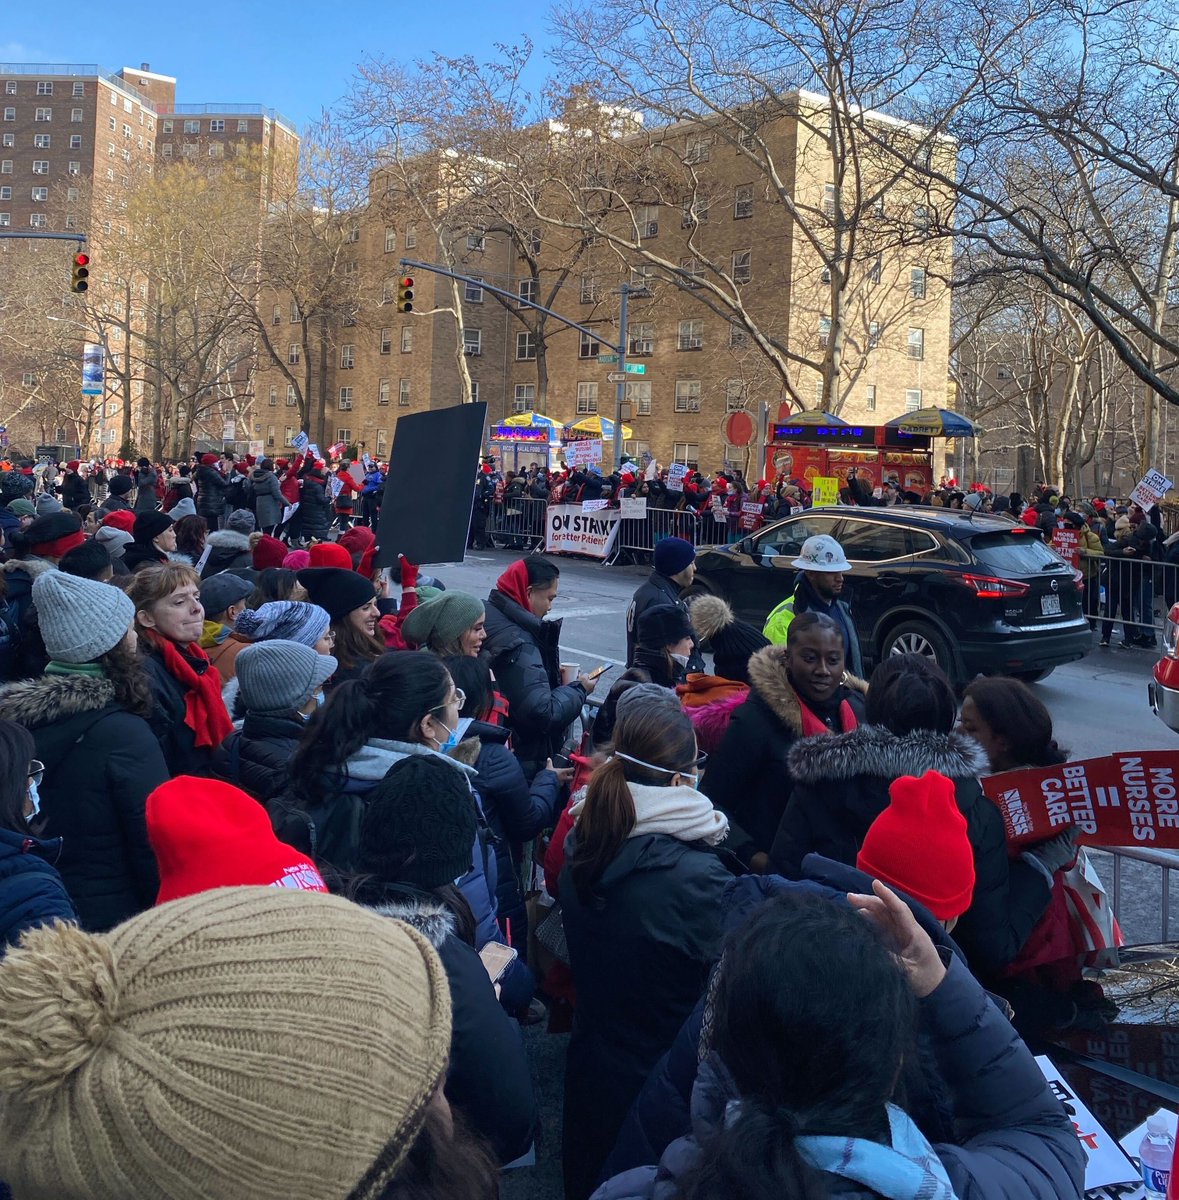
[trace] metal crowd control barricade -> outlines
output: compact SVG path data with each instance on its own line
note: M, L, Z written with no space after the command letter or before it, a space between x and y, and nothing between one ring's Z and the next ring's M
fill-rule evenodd
M1086 576L1086 592L1084 608L1091 621L1096 621L1101 638L1108 641L1119 627L1122 638L1147 644L1157 639L1170 606L1179 600L1179 564L1160 561L1139 561L1131 557L1083 555L1082 566Z
M1149 880L1157 873L1162 886L1158 894L1157 912L1160 924L1159 941L1166 942L1171 940L1170 922L1171 918L1170 892L1172 872L1179 869L1179 852L1175 851L1131 847L1101 848L1089 847L1087 851L1107 888L1111 907L1116 917L1124 924L1124 889L1127 885ZM1132 940L1144 940L1139 935Z
M693 546L709 545L725 539L727 527L715 523L709 512L700 517L690 510L655 508L649 506L644 519L624 519L620 521L619 532L611 562L645 564L650 562L656 543L664 538L674 536L691 542Z
M485 533L495 547L530 552L542 551L545 543L545 518L548 505L546 500L529 497L521 497L491 504Z

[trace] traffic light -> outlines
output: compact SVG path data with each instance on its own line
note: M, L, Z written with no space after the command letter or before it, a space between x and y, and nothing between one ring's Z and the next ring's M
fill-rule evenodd
M399 312L409 313L413 311L413 294L414 281L413 277L404 277L399 280L397 307Z
M89 266L90 260L89 255L83 252L76 252L72 258L71 291L75 293L85 293L88 289Z

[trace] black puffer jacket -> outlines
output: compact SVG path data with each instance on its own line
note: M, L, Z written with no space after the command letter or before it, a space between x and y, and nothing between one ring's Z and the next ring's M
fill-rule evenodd
M148 794L171 776L148 722L117 705L113 686L108 680L75 674L50 674L11 685L0 692L0 719L14 720L26 726L34 737L37 757L47 766L40 789L44 836L64 839L58 867L84 928L97 931L109 929L153 904L158 890L157 865L146 834L145 805Z
M773 644L756 652L749 660L750 691L744 703L735 708L719 748L709 761L700 788L730 819L732 826L727 845L747 863L754 853L770 851L792 788L788 759L791 747L803 736L802 704L792 685L785 662L786 646ZM864 718L862 694L867 685L847 675L836 697L849 705L858 725Z
M63 506L70 509L77 509L80 505L92 503L92 499L88 482L75 472L66 472L59 486L60 495Z
M1051 899L1047 882L1039 871L1019 859L1009 860L1002 817L997 806L983 795L977 778L989 770L985 753L975 741L960 734L917 731L901 737L879 727L865 726L841 736L811 738L798 742L789 753L788 767L794 787L771 852L771 868L790 878L800 878L803 858L811 852L852 866L870 824L889 805L889 786L895 778L935 770L953 780L974 855L976 882L971 906L955 926L954 937L975 973L987 979L1015 958Z
M298 511L301 518L302 536L306 539L325 539L329 531L332 519L332 505L326 493L325 484L321 478L310 475L303 479L300 492L300 506Z
M241 729L231 734L213 754L212 769L216 776L238 786L263 803L287 792L289 780L289 763L307 726L297 714L278 716L247 713Z
M427 938L440 955L450 987L452 1014L452 1038L445 1090L446 1098L491 1145L501 1163L507 1163L526 1153L538 1129L538 1112L531 1076L518 1024L509 1017L497 999L487 972L474 948L457 937L453 914L431 895L406 887L389 887L379 902L367 891L357 898L378 913L406 922Z
M509 701L509 721L515 752L529 780L561 746L566 732L584 704L587 692L582 684L561 685L559 661L560 620L544 621L498 590L491 591L486 608L485 626L487 635L480 654L492 666L498 689Z
M627 665L636 665L637 632L639 618L649 608L666 604L674 605L687 613L687 604L681 598L681 590L675 581L653 570L647 580L635 591L627 613ZM694 636L693 647L686 670L691 673L699 673L704 671L704 659Z
M253 500L257 526L261 529L269 528L280 523L285 505L278 480L273 470L256 467L249 474L249 484Z
M195 478L198 490L196 503L197 513L207 519L214 518L219 519L223 514L225 506L225 492L229 482L214 466L202 465L195 470Z
M252 556L248 536L235 530L224 529L211 532L207 538L207 544L210 548L210 552L200 577L206 579L215 574L229 570L253 569Z
M196 747L195 732L185 723L187 692L183 685L168 672L159 654L147 650L143 655L155 702L149 719L151 729L163 754L170 778L182 774L208 776L212 775L212 759L214 747ZM206 659L192 659L187 656L190 665L199 674L217 669Z
M60 837L46 840L0 828L0 956L18 941L25 931L56 920L71 922L78 918L60 874L54 864L60 856L62 845Z

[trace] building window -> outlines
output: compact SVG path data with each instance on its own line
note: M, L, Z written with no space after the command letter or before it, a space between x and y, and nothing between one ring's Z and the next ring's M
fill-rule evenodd
M908 356L912 359L917 359L919 360L924 358L924 330L921 328L911 327L908 331L907 345L908 349Z
M47 134L34 134L34 148L47 149L51 147L51 135Z
M5 81L5 94L14 95L17 91L17 82L14 80Z
M754 202L754 189L752 185L740 185L735 188L734 213L734 219L742 219L752 217Z
M911 412L919 410L922 406L922 389L907 389L905 395L905 412Z
M654 351L654 323L636 323L630 325L628 334L629 338L628 354L635 357L652 355Z
M1009 364L1003 363L999 363L996 369L996 378L1001 381L1009 381L1013 379L1013 374L1012 369ZM1 194L0 198L4 198Z
M222 158L224 155L224 144L219 143L213 143L208 146L208 157L215 158Z
M741 250L733 252L732 259L732 277L735 283L740 284L750 283L752 276L752 250Z
M162 132L171 134L173 131L173 121L170 119L165 119L162 123Z
M352 431L350 428L342 427L338 427L337 432L337 440L345 443L350 444L352 440Z
M84 83L80 82L75 82L72 86L72 97L83 97L85 93Z
M225 123L223 119L211 119L209 122L209 132L224 132L225 128Z
M658 206L647 205L639 207L637 215L637 223L639 238L652 238L658 235L659 228L658 223L659 210Z
M464 281L464 301L468 303L483 303L484 297L484 290L480 282L468 281Z
M282 308L278 305L274 305L272 309L272 325L276 326L282 324Z
M11 214L7 212L0 212L0 227L11 227Z
M686 443L674 443L673 448L673 461L690 465L697 465L700 457L698 444Z
M75 215L71 213L66 213L64 220L64 229L72 229L76 227L76 219Z
M267 433L266 440L267 446L271 448L275 446L275 426L269 425L267 428Z
M44 202L49 199L48 187L35 187L31 189L31 197L33 201L40 202Z
M866 395L865 406L867 411L874 412L876 409L876 399L877 389L875 384L870 384L866 386Z
M577 386L576 411L577 415L595 415L598 411L598 382L580 381Z
M401 328L400 335L400 348L402 353L410 353L413 349L413 326L406 325Z
M117 125L118 123L116 117L109 117L108 122L109 128L112 132L117 130Z
M80 149L82 145L82 139L81 135L71 135L69 139L69 149Z
M287 362L292 365L297 364L301 361L301 346L297 343L290 343L288 349L288 355Z
M818 344L820 348L826 348L830 338L832 323L829 317L824 316L819 319Z
M395 228L386 226L384 236L384 253L394 252L397 247L397 240Z
M600 282L595 274L582 274L580 281L580 300L581 304L596 303L601 299Z
M277 385L270 385L268 393L268 407L277 407Z
M81 123L83 120L83 110L80 108L72 108L70 118L71 123Z
M693 319L678 322L677 341L677 350L699 350L703 348L703 338L704 324L703 320Z
M411 249L416 247L417 240L416 231L416 226L411 225L406 228L404 243L405 249Z
M12 190L11 186L6 185L1 187L0 188L0 200L11 200L12 196Z
M535 303L538 295L538 281L533 278L527 278L519 281L518 286L518 294L521 300Z
M650 296L653 282L656 277L656 268L650 264L637 265L630 268L630 287L632 295L641 296Z
M410 405L411 401L411 381L407 378L401 378L399 381L399 406L406 407Z
M343 369L352 369L355 365L355 348L353 344L345 344L341 346L340 367Z
M383 457L386 455L388 446L388 433L386 428L378 428L376 431L376 450L378 457Z
M466 234L466 249L469 251L475 251L482 252L485 248L485 230L479 229Z
M746 408L748 389L746 382L741 379L728 379L726 383L726 413L742 411Z
M391 330L387 327L380 330L380 353L388 355L391 351Z
M878 253L873 260L869 268L866 276L867 282L874 285L880 283L882 272L882 254Z
M182 144L181 148L181 152L184 157L192 158L197 156L199 151L199 143L187 142Z
M477 356L481 355L481 330L464 328L462 332L464 354L470 356Z
M32 173L45 175L49 173L49 165L48 160L34 160L32 164Z
M711 157L712 137L708 135L695 135L686 139L684 161L688 164L696 164L709 161Z
M515 384L513 403L513 413L522 413L530 411L534 408L536 396L536 384Z
M710 206L708 201L700 196L682 201L682 208L681 227L686 228L708 221L710 216Z
M297 403L297 395L295 385L288 383L286 397L286 405L290 407L295 407ZM288 444L290 439L288 438Z
M537 357L537 347L535 335L532 331L517 332L516 339L516 361L534 361Z
M873 321L869 323L868 334L868 348L871 349L878 347L880 343L881 331L879 322Z
M740 325L731 321L729 329L729 346L733 349L744 348L748 343L748 332Z
M166 159L172 157L173 149L172 143L162 143L161 150L162 157Z
M70 160L67 165L67 173L72 176L76 176L80 175L80 161L76 161ZM75 191L78 189L70 189Z
M756 129L752 128L743 128L738 136L738 145L741 150L750 151L754 151L756 144Z
M633 415L642 416L650 416L652 411L652 382L647 380L627 381L626 388L626 400L631 403Z
M183 132L186 134L199 134L200 130L200 124L199 120L185 120L183 123Z
M38 81L36 85L36 95L41 96L52 96L53 92L54 86L52 81Z
M80 190L74 186L67 189L67 202L75 202L79 200L80 196Z
M47 107L39 107L35 109L35 122L50 122L52 119L52 109Z
M5 107L3 111L3 119L7 122L14 122L16 119L16 111L15 107Z
M15 146L15 135L12 133L4 133L0 139L0 143L6 148L11 148Z
M683 276L682 284L685 288L694 290L699 287L699 282L703 275L703 270L698 261L693 257L680 258L680 270Z
M912 267L910 273L910 292L913 299L925 299L926 295L926 270L922 267Z
M31 227L36 228L47 228L48 222L47 215L40 213L35 213L30 215L29 222ZM116 330L112 332L118 333L120 331Z
M388 406L390 402L390 381L386 378L379 379L377 404L380 406Z
M583 330L580 334L579 351L578 357L581 359L596 358L600 350L600 342L595 339L585 332Z
M339 396L338 405L340 410L352 410L353 387L349 386L341 386L339 389Z
M698 413L700 409L701 385L699 380L677 380L675 384L674 405L674 411L680 413Z
M478 403L480 398L480 383L476 380L471 381L471 403Z
M916 205L913 210L913 226L916 231L921 232L928 232L930 225L930 211L928 205Z

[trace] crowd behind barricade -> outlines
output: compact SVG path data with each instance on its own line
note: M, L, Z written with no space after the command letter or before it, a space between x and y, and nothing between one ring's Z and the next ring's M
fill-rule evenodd
M991 772L1064 761L1046 709L1022 683L977 679L961 705L946 677L921 657L893 656L865 678L854 627L834 581L849 564L830 537L802 546L797 590L764 632L736 620L722 601L682 602L696 565L691 541L664 537L627 614L628 666L590 717L597 677L561 661L558 564L536 554L510 563L484 599L445 588L403 557L390 573L373 569L379 485L314 461L233 463L208 455L165 474L146 461L105 481L102 499L75 462L57 479L1 473L5 634L0 693L0 1176L17 1200L379 1200L495 1197L502 1168L530 1152L542 1122L560 1127L567 1200L739 1196L1067 1200L1081 1196L1084 1152L1020 1033L1098 1028L1114 1014L1099 985L1075 971L1058 878L1081 854L1068 834L1009 855L1000 814L979 787ZM539 1109L520 1026L570 1030L562 1111ZM357 485L322 503L341 472Z

